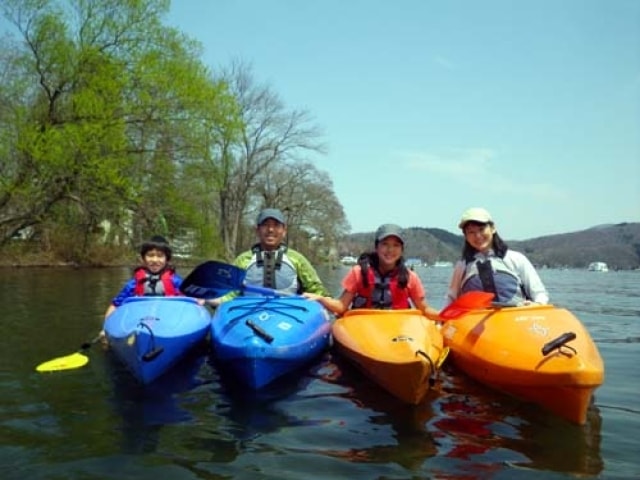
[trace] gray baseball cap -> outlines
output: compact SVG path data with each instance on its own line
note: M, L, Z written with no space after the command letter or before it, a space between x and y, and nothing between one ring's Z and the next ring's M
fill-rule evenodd
M260 225L266 220L271 218L284 225L286 225L286 221L284 216L279 209L267 208L268 209L263 209L260 213L257 218L256 225Z
M378 228L376 232L375 239L376 243L381 241L385 239L390 236L394 236L398 238L404 246L405 241L402 234L402 230L400 226L393 224L383 224Z

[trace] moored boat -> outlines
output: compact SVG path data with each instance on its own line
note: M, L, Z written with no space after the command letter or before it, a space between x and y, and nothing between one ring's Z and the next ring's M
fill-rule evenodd
M604 365L597 347L583 324L568 310L550 305L536 305L523 307L490 308L469 312L444 324L442 331L446 345L450 347L454 365L471 377L486 385L526 401L534 403L574 423L584 424L593 393L604 382Z
M332 328L336 350L351 361L368 377L397 398L409 404L418 404L423 400L434 381L440 366L446 355L442 336L436 324L414 309L396 310L355 309L348 311L340 318L335 321Z
M199 305L195 299L188 297L132 297L125 300L104 322L104 330L110 347L116 355L139 381L145 384L151 383L169 369L200 343L205 341L211 323L211 315L205 307Z
M211 340L213 348L213 357L227 378L235 380L242 386L257 390L279 378L308 364L329 348L331 336L331 326L329 314L319 303L299 296L244 296L222 303L217 309L213 317L211 327Z
M449 261L436 261L433 265L433 267L440 268L448 268L453 266L453 262Z
M607 263L603 262L591 262L588 266L588 271L603 272L608 272L609 270Z

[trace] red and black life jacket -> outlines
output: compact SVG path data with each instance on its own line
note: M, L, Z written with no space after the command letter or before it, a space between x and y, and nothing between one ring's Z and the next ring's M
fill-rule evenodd
M352 303L352 308L397 309L406 309L411 308L409 293L407 288L409 273L402 259L398 262L398 266L386 275L382 276L378 270L377 265L377 257L373 254L362 254L358 260L362 274L362 285L360 285Z
M172 281L174 270L173 268L166 268L155 274L151 272L145 267L137 267L134 272L134 277L136 283L134 292L136 296L177 296L181 294L175 287Z

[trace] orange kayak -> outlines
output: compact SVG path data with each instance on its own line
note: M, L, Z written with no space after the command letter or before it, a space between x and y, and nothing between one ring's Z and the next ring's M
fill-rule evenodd
M474 311L446 322L442 328L445 344L450 347L454 364L471 377L489 386L526 401L532 402L574 423L584 424L593 393L604 381L604 365L597 347L581 322L570 311L550 305L497 308Z
M347 312L333 323L332 332L337 351L354 363L363 373L394 396L409 404L417 404L422 401L435 379L438 370L446 355L442 336L435 322L428 319L415 309L396 310L355 309Z

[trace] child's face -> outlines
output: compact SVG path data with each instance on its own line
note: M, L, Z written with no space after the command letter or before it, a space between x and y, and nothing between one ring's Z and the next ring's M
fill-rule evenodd
M402 255L403 251L403 244L396 236L390 236L379 242L376 248L380 264L380 268L385 269L390 269L394 267Z
M161 250L155 249L151 249L145 253L143 257L143 261L148 270L153 273L157 273L165 267L167 263L167 258L165 253Z

